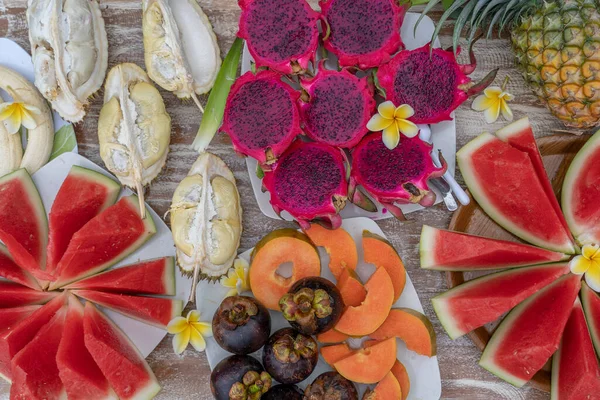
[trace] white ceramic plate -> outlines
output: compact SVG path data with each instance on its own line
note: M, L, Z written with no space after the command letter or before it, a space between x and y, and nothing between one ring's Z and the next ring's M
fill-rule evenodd
M453 176L455 171L456 139L456 122L452 120L430 125L434 151L441 150L448 164L448 169ZM401 29L401 36L406 48L410 50L421 47L430 41L434 28L434 23L429 17L425 16L419 25L415 35L413 27L421 14L408 12ZM264 215L274 219L280 219L273 209L270 203L270 193L261 191L262 181L256 175L257 160L246 156L246 162L254 194L257 200L260 209ZM348 202L346 206L340 213L343 218L347 218L363 216L376 220L393 217L379 203L377 213L367 212ZM250 70L252 58L246 46L242 58L242 74ZM417 204L405 204L400 206L405 215L425 208ZM291 215L284 211L281 215L282 219L293 221ZM436 204L440 203L443 199L435 188L437 196ZM434 42L435 47L439 47L439 39Z
M412 351L408 350L402 341L398 340L397 358L405 365L411 382L411 387L408 400L430 400L439 399L441 394L441 381L437 357L428 357L419 355ZM342 226L352 236L356 243L359 256L359 263L356 271L364 283L374 270L374 266L364 263L362 249L362 233L365 229L384 237L384 234L375 222L367 218L353 218L344 220ZM198 306L204 321L211 321L214 314L228 290L217 283L210 283L203 281L198 284L197 292ZM421 304L410 278L407 273L405 288L401 296L393 307L405 307L424 312ZM222 349L212 337L207 342L206 353L211 369L220 361L231 354ZM318 366L312 374L298 386L304 388L323 372L331 370L327 364L320 358ZM327 267L329 260L327 253L319 247L322 267L322 276L335 282L333 276ZM280 313L271 311L272 323L272 333L281 328L289 326ZM251 249L239 256L249 261L251 251ZM360 384L360 399L368 386ZM262 360L262 350L253 354L258 360Z
M50 211L52 204L61 185L73 165L81 166L99 172L116 180L115 177L97 165L83 157L74 153L64 153L44 166L32 176L40 195L47 213ZM120 262L114 268L118 268L125 265L144 260L175 255L175 248L171 233L161 217L148 207L150 213L156 226L157 231L143 246ZM143 355L146 358L162 340L166 334L165 330L132 319L110 310L102 310L120 327L135 344ZM176 267L176 298L182 300L186 303L191 289L191 280L182 275ZM120 197L132 194L131 190L125 189L121 191Z

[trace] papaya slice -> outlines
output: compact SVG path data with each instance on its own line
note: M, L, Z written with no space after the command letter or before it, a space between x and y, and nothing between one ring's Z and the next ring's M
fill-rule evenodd
M364 400L401 400L403 395L400 384L395 377L392 372L388 372L388 373L377 385L372 391L368 391L363 399Z
M345 343L335 345L327 346L323 346L320 350L321 355L326 363L331 366L332 366L337 362L343 359L352 355L356 351L351 348Z
M348 268L344 268L338 280L337 286L339 290L345 305L348 306L358 306L363 302L366 296L367 292L355 271Z
M329 269L338 281L343 269L348 268L355 271L358 263L358 255L355 242L349 233L342 228L333 230L327 229L318 224L312 224L310 228L304 232L316 246L323 247L329 255L330 259L329 264Z
M390 277L385 268L378 268L369 279L365 285L367 292L365 299L359 306L353 306L347 307L335 327L336 330L350 336L365 336L374 332L383 324L387 317L394 301L394 288Z
M369 335L372 339L381 340L396 337L404 341L408 349L414 351L419 354L431 357L436 355L437 348L436 341L436 335L432 325L428 318L424 315L414 310L406 308L397 308L391 310L385 322L375 331Z
M291 287L295 282L303 278L313 276L320 276L321 272L320 258L317 250L306 235L293 229L280 229L272 232L261 239L252 252L249 273L250 286L255 297L269 309L279 311L279 300ZM278 268L284 263L292 263L292 269L291 276L285 277L278 273Z
M410 379L406 369L404 365L399 361L397 359L394 365L391 370L392 373L397 380L400 385L402 393L402 400L406 400L410 391Z
M391 370L396 360L397 343L395 338L391 338L375 344L372 344L367 347L354 351L350 356L343 358L333 364L333 368L344 377L349 380L357 383L372 384L381 381Z
M406 282L406 271L403 262L401 258L391 243L384 238L368 231L364 229L363 234L363 240L362 244L364 253L364 261L374 265L378 268L385 268L391 278L394 288L394 302L398 300L404 289Z
M323 344L335 344L340 343L346 341L349 337L346 335L335 330L336 329L331 329L318 335L317 336L317 341Z

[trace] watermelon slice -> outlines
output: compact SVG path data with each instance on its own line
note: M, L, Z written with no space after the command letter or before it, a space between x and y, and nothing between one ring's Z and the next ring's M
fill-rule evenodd
M45 264L45 251L48 233L47 220L45 210L38 192L31 178L25 169L20 169L0 178L0 239L6 246L17 264L39 279L44 280L51 280L53 276L43 271Z
M132 195L120 199L117 203L92 219L74 235L57 267L58 277L50 286L51 291L104 270L121 260L136 250L157 231L150 213L146 211L146 217L141 220L137 197Z
M497 319L527 298L553 282L561 276L569 272L568 263L560 263L514 269L488 275L469 281L433 298L432 303L435 311L443 327L451 338L455 339L477 328Z
M0 281L0 308L5 308L14 307L37 304L42 304L46 303L59 294L56 292L48 292L36 290L11 282L5 281Z
M49 216L49 241L47 249L47 260L46 271L53 272L67 248L72 236L90 220L114 203L120 191L120 186L117 182L98 172L74 165L61 186L53 203Z
M70 295L68 301L68 310L62 339L59 346L56 358L60 378L64 385L69 400L86 400L117 399L116 395L85 346L83 321L84 313L84 308L77 298Z
M596 399L600 398L600 366L593 347L583 310L579 299L577 299L564 330L560 346L553 358L551 386L551 400L571 400Z
M65 296L62 295L57 297L9 329L6 329L0 333L0 376L11 382L11 369L10 362L14 355L16 354L31 341L41 328L45 326L65 303Z
M87 290L77 290L72 292L78 296L120 313L131 318L165 329L170 321L174 318L181 315L183 307L183 302L178 300L163 298L125 295Z
M88 301L85 306L84 319L84 338L86 347L118 396L121 400L134 399L148 399L154 397L161 389L156 378L148 365L135 346L120 329Z
M41 305L29 305L27 306L15 307L3 309L0 309L0 335L9 330L16 325L16 324L30 315L35 311L42 307Z
M0 277L3 277L9 280L20 284L36 290L42 290L37 280L29 273L25 270L21 268L16 264L6 248L6 247L0 244Z
M487 345L480 360L480 365L492 373L517 387L521 387L537 373L557 349L565 326L580 288L580 276L567 274L530 297L512 310L497 328Z
M565 177L562 190L562 204L566 219L571 231L581 246L588 244L600 243L600 132L596 132L588 141L577 154L570 165Z
M170 295L175 295L175 280L174 257L164 257L114 269L73 283L64 287L67 289L86 289L110 292L137 294Z
M424 225L422 230L420 244L420 254L421 268L426 269L445 271L467 271L478 270L501 269L540 264L559 261L569 257L563 254L520 243L493 239L439 229Z
M576 250L569 233L564 228L538 178L534 167L528 155L505 143L488 133L484 133L464 146L457 154L458 163L465 181L472 195L485 212L497 223L515 235L528 242L541 247L567 254L574 254Z
M600 296L591 289L589 287L585 282L582 282L582 286L581 297L591 336L598 355L600 355Z
M43 400L66 398L65 388L60 378L56 360L56 356L62 336L66 312L66 306L55 313L52 318L24 348L17 353L11 361L12 373L13 380L10 392L11 399Z

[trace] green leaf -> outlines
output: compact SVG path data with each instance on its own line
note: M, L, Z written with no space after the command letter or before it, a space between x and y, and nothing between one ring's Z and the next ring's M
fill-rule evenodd
M74 130L73 125L69 124L62 127L55 133L52 152L50 156L49 161L54 159L64 153L72 151L77 145L76 138Z
M236 38L223 63L220 69L214 86L209 96L198 132L192 146L197 151L200 153L204 152L220 127L223 117L226 101L232 86L236 79L238 69L244 41L240 38Z
M446 10L453 4L455 0L442 0L442 5L444 9L445 10Z
M263 179L265 175L264 171L260 165L261 164L257 164L256 171L256 175L259 179Z

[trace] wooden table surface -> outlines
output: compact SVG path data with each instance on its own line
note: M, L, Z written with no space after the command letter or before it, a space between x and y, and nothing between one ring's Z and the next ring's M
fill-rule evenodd
M446 290L446 282L442 273L420 270L418 254L419 235L423 224L446 228L452 215L441 204L430 209L409 215L410 222L402 223L392 219L381 221L380 226L401 254L427 315L432 321L438 336L438 356L443 386L442 399L511 399L548 399L549 395L528 387L518 389L498 379L478 366L480 352L467 337L453 341L445 334L432 309L430 298ZM168 209L173 191L187 173L197 155L190 147L202 117L193 103L182 103L173 94L160 90L172 119L172 133L170 151L166 167L147 191L147 201L160 216ZM516 96L511 105L517 119L528 115L538 137L565 130L564 126L551 116L526 87L520 73L515 69L509 41L505 39L480 40L475 47L479 65L472 77L479 79L490 69L501 67L496 83L500 85L506 75L510 76L509 91ZM209 386L209 368L204 354L188 349L181 358L173 354L170 336L167 336L147 359L163 387L158 399L212 399ZM141 25L141 0L100 0L109 40L109 69L118 62L133 62L144 67ZM235 173L244 208L244 229L240 252L250 248L264 235L271 230L284 227L294 227L292 223L270 219L261 213L254 198L244 160L233 152L230 141L226 135L218 135L208 149L223 159ZM224 56L236 36L239 12L236 0L198 0L212 23ZM29 51L28 31L25 16L26 0L0 0L0 37L10 38ZM102 97L93 98L86 119L75 127L80 153L94 162L103 165L98 152L97 123ZM492 125L486 124L482 114L471 110L469 100L456 111L458 149L481 132L498 130L505 123L500 121ZM8 399L9 385L0 380L0 399ZM446 47L450 42L450 27L445 27L441 40ZM440 16L438 12L431 15L435 19ZM316 5L317 0L310 0L311 4Z

